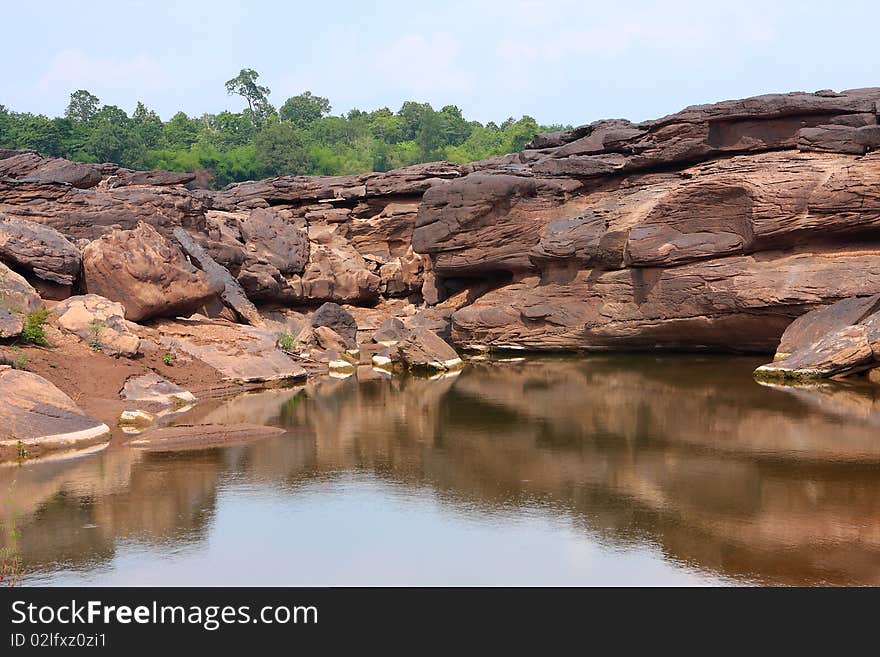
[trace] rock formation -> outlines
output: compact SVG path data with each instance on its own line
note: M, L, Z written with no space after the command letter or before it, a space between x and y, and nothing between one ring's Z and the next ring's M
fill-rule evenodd
M711 349L771 353L783 336L779 361L768 370L808 371L831 377L872 367L877 350L869 320L852 314L880 293L880 126L877 120L880 89L779 94L698 106L652 121L605 120L534 138L524 151L462 166L437 161L391 171L339 177L291 176L233 184L220 191L186 189L193 174L130 171L111 164L74 163L25 151L0 151L0 339L15 339L26 316L48 299L61 300L86 291L124 305L125 319L149 324L132 329L144 343L205 362L230 381L265 381L302 376L306 370L280 347L280 334L298 335L321 352L318 364L349 358L361 347L360 364L453 361L441 341L479 350ZM189 321L153 319L201 314ZM82 321L70 330L83 337Z

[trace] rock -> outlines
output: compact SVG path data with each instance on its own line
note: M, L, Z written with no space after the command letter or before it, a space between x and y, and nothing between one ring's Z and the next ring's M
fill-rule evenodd
M20 335L23 327L20 316L12 313L4 307L0 306L0 339L12 338Z
M225 380L243 383L282 381L305 377L307 373L303 367L277 348L277 334L261 328L232 324L223 321L202 319L172 321L166 320L158 321L155 327L163 344L170 349L188 354L215 368Z
M187 172L173 172L161 170L145 171L134 171L120 167L107 181L109 188L132 185L161 186L184 185L196 180L196 174Z
M191 392L174 383L167 380L154 373L149 373L144 375L130 378L126 381L121 393L122 398L129 401L151 402L167 406L176 406L188 404L195 402L196 398Z
M854 325L829 333L813 343L781 360L761 366L755 370L755 376L760 379L792 379L799 380L824 378L836 375L846 375L869 368L875 361L874 347L872 343L872 336L865 326ZM878 352L880 352L880 342L874 341Z
M389 317L372 335L373 341L381 345L390 347L395 345L407 335L408 331L402 321L394 317Z
M348 347L345 340L331 328L327 326L318 326L312 329L317 344L323 349L327 351L333 350L339 353L345 353Z
M206 273L193 267L186 259L178 247L170 243L151 226L141 222L135 230L116 230L90 244L83 252L84 279L88 291L124 303L126 320L138 321L159 316L173 316L190 314L225 290L222 281L210 278Z
M59 232L47 226L7 216L0 212L0 259L11 266L29 271L41 279L68 286L74 283L79 274L81 266L81 252Z
M25 445L33 445L49 449L68 447L76 444L95 441L109 435L109 427L84 413L73 401L50 382L33 373L11 369L0 370L0 441L0 445L13 447L20 441Z
M16 315L20 317L39 309L43 304L41 298L25 278L10 269L0 261L0 307L8 314Z
M821 151L841 153L863 154L880 146L880 126L876 125L853 126L839 125L821 125L814 128L803 128L798 133L798 149L804 151Z
M181 227L174 228L173 234L186 254L204 271L211 277L222 282L223 286L221 297L224 303L232 309L237 317L254 326L260 326L265 325L255 306L251 303L242 287L226 268L216 263L210 255Z
M835 333L850 326L858 324L880 310L880 294L871 296L847 298L809 312L795 319L786 329L781 338L776 354L775 360L781 360L802 349L808 347L827 334Z
M400 362L407 368L413 370L446 371L456 370L462 368L462 360L454 349L434 333L425 329L414 329L405 338L398 342L392 353L391 360Z
M302 273L309 259L310 246L306 233L296 226L287 222L278 214L270 209L259 208L251 211L249 215L240 225L240 232L244 242L247 260L244 269L248 268L248 262L272 266L283 276Z
M121 413L117 424L127 433L139 433L154 422L155 418L151 413L138 409L132 410L125 410Z
M774 362L757 368L754 375L760 379L789 379L800 380L844 376L870 369L880 362L880 294L869 297L846 299L803 315L794 321L784 333Z
M58 316L57 325L61 328L75 334L93 348L112 356L135 357L140 351L140 339L124 316L125 312L123 305L95 294L87 294L70 298L56 305L52 310Z
M318 308L310 319L310 326L316 329L323 326L331 329L341 337L347 349L357 349L357 323L353 316L336 303L328 302Z

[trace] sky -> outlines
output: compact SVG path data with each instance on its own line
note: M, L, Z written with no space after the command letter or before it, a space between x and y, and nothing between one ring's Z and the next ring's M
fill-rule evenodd
M83 88L130 113L139 99L166 119L180 109L191 115L243 108L243 100L227 95L223 84L245 67L257 70L275 105L305 90L330 98L334 115L358 109L397 108L406 100L458 105L467 117L484 122L528 114L542 123L582 124L601 118L649 119L672 113L688 105L773 92L880 86L873 4L841 1L837 3L739 0L735 2L613 2L516 0L323 2L139 1L4 2L2 17L6 58L0 77L0 103L11 109L55 116L63 113L72 90Z

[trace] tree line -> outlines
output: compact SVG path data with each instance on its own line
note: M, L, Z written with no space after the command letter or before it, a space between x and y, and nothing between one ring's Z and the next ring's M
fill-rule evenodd
M179 111L166 122L139 100L131 116L115 105L102 105L100 99L85 89L73 92L63 117L49 118L43 115L13 111L0 104L0 148L33 149L43 154L85 162L111 162L133 169L165 169L175 171L209 171L216 187L232 182L273 176L307 174L338 175L387 170L416 163L441 160L463 163L521 150L536 133L566 128L559 125L539 126L532 117L510 118L499 124L466 120L458 107L450 104L436 111L429 103L406 101L396 113L387 108L367 112L355 108L343 115L332 115L331 101L308 91L288 99L276 109L269 101L270 89L258 84L259 74L252 69L244 69L225 84L228 94L242 97L247 106L240 112L225 111L193 118Z

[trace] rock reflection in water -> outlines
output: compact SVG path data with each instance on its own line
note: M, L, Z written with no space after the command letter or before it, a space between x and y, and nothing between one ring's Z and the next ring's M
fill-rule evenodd
M236 447L180 453L140 453L115 444L102 453L75 460L0 469L0 487L11 490L21 537L19 548L29 572L86 569L110 561L123 543L151 546L158 555L190 544L196 554L211 539L220 490L234 496L264 491L294 499L312 484L353 473L393 484L400 495L423 495L427 489L447 509L468 508L478 523L502 522L529 508L574 524L585 538L606 549L659 550L666 561L716 577L741 581L791 584L836 583L880 584L880 410L870 388L827 386L795 389L760 386L750 378L755 359L687 356L614 356L472 365L456 378L431 381L416 379L317 379L300 388L244 395L221 405L197 407L192 419L208 422L259 422L286 427L286 435Z

